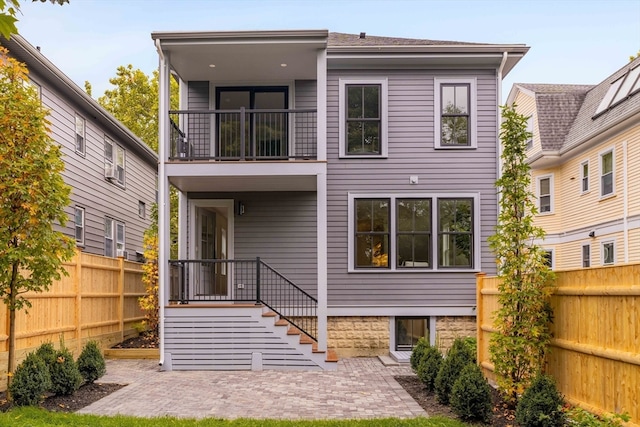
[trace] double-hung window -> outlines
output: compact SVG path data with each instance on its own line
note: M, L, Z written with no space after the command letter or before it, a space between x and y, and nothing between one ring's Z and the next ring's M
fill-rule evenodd
M435 148L477 148L476 133L476 114L477 109L476 78L434 78L434 123L435 133L434 144Z
M528 134L528 138L526 142L526 150L530 150L533 146L533 137L534 123L534 119L533 115L527 118L527 126L526 130Z
M339 108L340 120L339 124L340 156L344 158L353 157L386 157L388 152L387 145L387 78L382 78L345 78L339 80Z
M112 139L105 135L105 176L106 178L114 181L123 187L125 184L125 149L114 143Z
M591 245L588 243L582 245L582 266L583 268L587 268L591 266Z
M109 257L120 256L124 255L125 243L125 224L112 218L106 217L105 220L105 256Z
M615 241L606 241L601 243L601 259L602 265L610 265L614 264L615 260Z
M433 195L400 194L377 197L349 194L349 201L349 267L350 271L372 270L409 271L423 269L435 270L440 269L470 269L474 267L478 243L477 235L473 232L477 229L475 209L477 204L475 195L464 195L452 197Z
M583 162L582 162L580 167L581 179L581 189L582 193L585 193L589 191L589 164L588 160Z
M614 192L614 153L612 149L600 155L600 176L601 197L612 195Z
M83 246L85 241L85 209L81 207L75 207L74 210L75 235L76 244L79 246Z
M548 175L546 176L538 177L537 181L538 185L538 205L539 213L553 213L553 175Z
M80 154L85 155L86 145L86 122L84 118L76 114L75 117L75 151Z

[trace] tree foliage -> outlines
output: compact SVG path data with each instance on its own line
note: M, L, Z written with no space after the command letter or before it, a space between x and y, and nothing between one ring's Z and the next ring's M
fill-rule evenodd
M544 238L544 230L533 223L537 210L531 190L530 166L525 161L526 142L532 135L526 129L528 117L518 114L513 107L502 107L503 122L501 128L503 172L496 184L501 191L499 204L500 210L496 232L489 240L490 246L496 255L500 280L498 301L501 307L494 313L497 332L492 336L490 344L491 359L494 364L498 385L508 400L514 403L519 395L528 387L531 381L542 369L551 336L549 327L552 320L552 311L549 304L552 287L553 275L545 261L545 251L534 242Z
M145 231L143 240L145 264L143 266L143 282L145 286L145 296L139 298L139 304L141 309L145 311L145 325L147 329L152 335L157 336L159 323L159 312L158 281L159 277L158 266L158 233L157 220L158 214L157 209L157 205L152 206L152 215L153 221L151 226Z
M60 148L50 136L48 110L41 105L37 92L29 82L25 65L10 57L6 49L0 47L0 296L9 309L9 373L14 370L15 328L15 311L31 305L22 295L27 292L40 292L48 289L54 280L59 280L62 274L67 274L62 263L73 256L74 241L55 229L55 222L63 226L68 218L64 210L69 204L70 188L65 184L61 175L64 167Z
M0 34L8 39L13 34L19 33L15 24L18 21L17 16L20 11L20 0L0 0ZM48 1L54 4L62 5L69 2L69 0L31 0L35 2L39 1L43 3Z

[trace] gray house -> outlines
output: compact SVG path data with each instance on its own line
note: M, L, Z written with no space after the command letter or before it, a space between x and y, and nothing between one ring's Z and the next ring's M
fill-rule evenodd
M19 35L13 35L10 40L1 39L0 44L7 48L12 56L25 63L28 69L31 83L37 88L43 105L51 110L49 120L53 139L61 145L65 163L64 180L72 188L71 203L66 209L70 219L62 232L75 238L79 248L89 253L111 257L122 256L130 260L140 260L143 250L143 234L150 224L150 208L156 200L157 156L148 146L111 115L44 56L39 49L31 45Z
M501 81L529 49L523 45L501 45L377 37L310 30L302 31L161 32L152 33L160 58L160 151L159 184L160 218L161 362L166 369L331 369L337 356L390 354L404 360L420 336L442 345L453 336L475 333L475 275L479 272L495 273L495 261L486 240L493 233L497 215L498 131ZM179 259L169 259L169 186L179 190ZM169 79L176 78L180 86L180 110L169 111Z

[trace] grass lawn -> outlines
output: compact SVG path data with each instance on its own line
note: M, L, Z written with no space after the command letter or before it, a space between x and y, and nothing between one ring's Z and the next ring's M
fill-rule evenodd
M25 427L45 427L54 426L77 427L216 427L291 427L295 426L308 427L363 427L367 426L390 427L463 427L468 425L458 421L441 417L405 419L395 419L391 418L383 419L357 420L328 420L306 421L239 419L235 420L205 419L198 420L190 419L181 419L164 417L158 418L141 418L120 416L112 417L49 412L41 409L27 407L14 409L4 413L0 413L0 426Z

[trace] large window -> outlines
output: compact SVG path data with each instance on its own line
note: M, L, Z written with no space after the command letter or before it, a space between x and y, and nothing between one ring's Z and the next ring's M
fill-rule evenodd
M379 78L375 79L340 79L339 93L340 135L340 157L385 157L387 153L387 80Z
M471 78L434 78L434 108L435 148L473 148L477 147L476 134L476 80Z
M391 195L383 197L360 196L349 194L350 205L349 209L350 223L349 251L350 255L349 266L350 270L380 270L403 271L449 269L470 269L474 267L478 242L473 230L477 229L475 210L476 204L474 195L462 197L442 197L438 195Z
M581 175L581 189L582 193L585 193L589 191L589 164L588 160L581 163L580 171Z
M105 177L110 180L115 182L122 186L125 186L125 150L121 147L113 142L109 137L105 135Z
M355 236L355 264L356 268L389 268L390 211L389 206L389 199L356 199L355 217L356 223L355 227L356 231Z
M79 246L83 246L85 241L85 209L81 207L75 207L74 210L75 235L76 244Z
M125 244L125 224L121 222L108 217L105 220L105 256L109 257L120 256L124 256Z
M538 177L537 181L538 193L538 205L539 213L553 213L553 175L546 175L548 176Z
M601 195L602 197L614 194L614 155L613 150L600 154L601 186Z
M86 131L86 123L84 118L76 114L75 119L75 148L76 152L80 154L85 155L86 145L85 141Z

